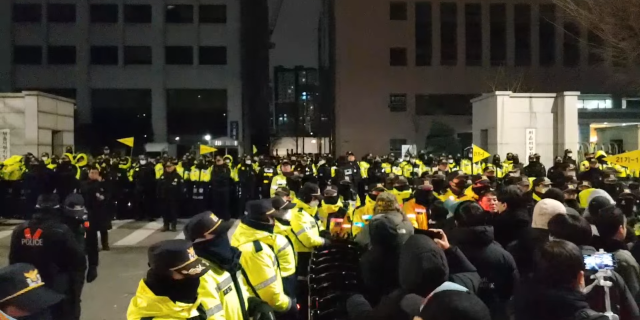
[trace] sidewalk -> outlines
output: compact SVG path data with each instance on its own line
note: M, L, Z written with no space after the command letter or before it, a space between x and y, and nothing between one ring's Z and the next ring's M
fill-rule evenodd
M24 222L24 220L14 219L10 219L0 218L0 226L14 226L20 224Z

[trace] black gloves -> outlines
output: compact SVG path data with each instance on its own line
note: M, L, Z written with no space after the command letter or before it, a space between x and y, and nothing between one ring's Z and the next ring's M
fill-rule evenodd
M328 230L321 230L319 234L322 238L331 238L331 232Z
M250 317L255 320L275 320L275 316L271 307L265 302L257 298L253 297L249 297L248 302L248 312Z
M324 245L323 243L322 247L327 247L331 245L332 244L332 240L327 238L324 238Z
M88 270L87 271L86 279L87 283L91 283L92 282L98 277L97 268L96 266L89 266Z

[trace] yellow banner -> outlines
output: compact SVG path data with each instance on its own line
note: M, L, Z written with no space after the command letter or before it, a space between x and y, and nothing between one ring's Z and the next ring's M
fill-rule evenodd
M611 156L604 158L604 160L622 166L632 169L640 169L640 150L635 150L637 151L633 151Z

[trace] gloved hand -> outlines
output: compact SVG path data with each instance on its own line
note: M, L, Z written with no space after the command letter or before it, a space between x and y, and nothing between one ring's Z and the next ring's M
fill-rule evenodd
M331 236L331 232L328 230L321 230L319 234L322 238L330 238Z
M272 308L265 302L255 297L249 297L248 302L248 312L251 318L255 320L275 320L275 316Z
M90 266L87 271L86 279L87 283L91 283L98 277L97 268L96 266Z
M326 247L331 246L332 242L332 240L327 238L324 238L324 245L323 243L322 247Z

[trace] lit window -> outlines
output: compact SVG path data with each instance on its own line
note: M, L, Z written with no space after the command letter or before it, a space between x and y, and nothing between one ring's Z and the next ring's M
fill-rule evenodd
M611 109L612 107L612 100L610 99L599 99L597 100L578 100L577 104L577 108L580 109Z

